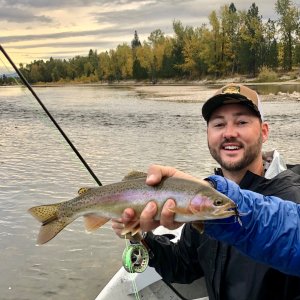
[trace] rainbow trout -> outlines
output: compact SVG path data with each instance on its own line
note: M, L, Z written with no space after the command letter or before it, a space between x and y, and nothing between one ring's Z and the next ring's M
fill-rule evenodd
M137 218L136 223L124 229L123 234L130 233L133 235L139 231L139 217L143 209L149 201L155 201L159 211L154 219L159 220L162 207L166 200L170 198L176 200L176 207L172 210L175 214L174 220L180 222L190 222L226 218L237 214L236 204L227 197L214 189L205 181L193 181L173 177L165 178L157 186L150 186L145 183L145 178L138 173L139 179L134 175L130 175L123 181L99 187L83 189L79 190L79 195L73 199L64 202L47 205L38 206L30 208L29 211L36 219L42 223L37 241L38 245L46 243L56 236L61 230L80 216L84 216L85 226L86 230L90 232L95 230L100 227L112 218L120 218L124 209L130 207L135 210Z

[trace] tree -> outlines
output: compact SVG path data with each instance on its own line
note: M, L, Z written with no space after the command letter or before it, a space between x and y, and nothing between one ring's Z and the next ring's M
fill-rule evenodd
M262 46L264 41L263 38L263 29L262 16L259 15L259 10L255 3L253 3L247 13L241 13L241 19L243 22L241 29L241 50L240 54L244 57L240 58L244 65L243 67L244 71L245 71L253 76L257 74L258 70L263 64L261 57L262 57Z
M166 38L164 42L164 51L161 64L161 67L159 71L159 76L163 78L171 78L175 76L174 62L174 58L172 54L173 52L173 42L172 38Z
M263 59L264 65L273 69L277 69L278 65L278 47L276 37L276 28L275 21L268 19L268 20L264 27L264 42L265 40L264 47L264 53Z
M185 60L184 53L184 49L186 41L190 40L194 32L193 28L189 26L184 27L180 21L173 21L173 29L175 33L175 35L173 39L172 55L174 60L174 67L176 71L177 69L176 75L179 76L183 76L187 74L189 72L185 72L185 68L184 66Z
M140 64L140 67L143 68L139 71L143 71L140 73L143 74L145 70L146 71L148 75L146 76L149 77L152 79L153 74L155 73L154 58L153 52L150 45L146 43L144 43L143 46L138 48L136 52L136 57Z
M258 7L254 2L247 11L238 11L233 3L222 6L218 12L212 11L209 15L209 24L203 24L199 27L184 26L180 20L173 20L173 36L167 36L159 29L152 31L147 40L141 43L136 29L131 43L118 45L115 49L111 49L98 54L96 50L90 49L86 56L79 56L66 60L51 58L47 61L39 60L26 65L21 65L20 69L30 83L34 83L39 81L48 82L64 80L68 81L73 80L83 82L89 82L101 80L119 80L132 78L139 79L151 79L154 83L160 78L200 78L205 75L217 77L237 73L255 76L260 68L264 66L276 70L280 64L284 70L290 70L296 66L300 66L300 17L299 8L290 0L276 0L276 11L279 16L278 20L269 20L265 22L259 12Z
M141 46L141 43L139 39L137 31L135 31L134 34L134 38L131 43L132 50L133 49L134 49Z
M282 65L283 69L288 70L292 70L293 55L294 37L299 29L299 12L297 8L293 4L291 0L277 0L275 5L275 9L279 17L278 23L280 32L281 32L282 38L281 38L283 46L283 58Z
M110 57L107 51L103 52L102 51L99 55L99 64L101 67L101 69L99 71L98 76L100 80L111 80L113 76L112 73L111 66Z
M221 8L221 42L222 40L221 49L221 65L223 74L231 73L232 74L237 71L238 65L237 61L238 55L239 29L239 16L235 6L232 2L229 7L226 5Z
M133 62L132 53L132 52L129 46L125 43L117 46L116 53L116 59L117 67L119 71L121 79L127 79L132 77Z
M132 73L134 78L139 79L144 79L148 76L146 68L142 66L140 61L138 57L137 56L137 50L141 47L141 43L138 36L137 31L135 31L134 36L134 38L131 43L132 52L133 62L133 68Z
M165 41L165 37L163 32L159 29L157 29L150 33L150 36L148 38L149 42L154 46L159 44L163 44Z
M157 77L162 75L163 73L163 65L166 58L170 56L169 45L170 45L169 40L165 36L163 32L159 29L158 29L154 31L153 31L148 38L149 43L145 43L145 45L149 45L151 50L153 54L152 56L150 66L151 64L151 79L153 83L157 82Z
M221 72L220 67L222 43L221 37L220 26L220 22L218 17L216 11L212 11L212 12L209 16L209 20L211 27L211 33L209 37L206 33L206 36L208 40L208 44L207 44L210 49L209 48L206 52L205 59L208 64L209 68L209 71L214 73L216 77L219 77Z
M201 77L202 73L205 72L203 66L203 61L201 55L202 43L203 39L202 38L203 28L196 28L193 33L193 34L186 37L185 36L183 51L184 58L184 62L181 66L182 70L186 73L188 74L191 79Z
M89 51L88 57L88 61L87 64L89 65L88 68L90 75L95 75L95 73L98 68L99 61L98 58L97 50L93 51L91 48Z

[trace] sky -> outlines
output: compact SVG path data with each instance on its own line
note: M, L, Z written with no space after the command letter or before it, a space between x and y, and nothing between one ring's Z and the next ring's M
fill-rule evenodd
M221 0L122 0L0 0L0 43L17 65L21 63L29 63L40 59L47 60L51 57L55 58L68 59L80 55L86 56L91 48L100 52L115 48L120 44L126 43L130 45L136 29L142 43L155 29L161 29L167 36L172 36L173 32L172 25L173 20L180 20L184 26L198 27L204 23L208 24L208 16L214 10L218 12L223 5L229 5L232 1L238 10L248 10L254 1L250 0L227 1ZM260 13L264 19L277 19L275 8L276 0L255 1ZM295 4L300 0L294 0Z

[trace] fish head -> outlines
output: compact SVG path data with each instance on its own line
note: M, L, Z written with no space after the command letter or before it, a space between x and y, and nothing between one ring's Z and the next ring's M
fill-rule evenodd
M237 208L235 203L231 199L215 190L204 194L203 192L196 194L194 198L190 202L189 209L195 216L199 217L199 220L206 220L221 219L229 217L237 214Z

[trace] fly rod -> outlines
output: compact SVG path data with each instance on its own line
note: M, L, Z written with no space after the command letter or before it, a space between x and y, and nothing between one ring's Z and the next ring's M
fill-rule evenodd
M95 174L74 145L59 125L43 103L39 97L35 92L29 83L17 67L13 61L2 46L0 43L0 50L9 62L16 72L24 84L26 86L37 101L58 130L69 145L76 155L80 160L93 178L99 186L102 186L102 184Z
M59 125L43 103L39 97L26 79L14 63L10 57L4 49L0 43L0 50L9 62L19 76L22 81L32 94L43 109L44 111L64 138L74 152L83 164L93 178L99 186L102 186L102 184L90 167L81 155L77 149L74 145L70 140L63 130ZM188 300L180 294L174 287L163 279L162 278L163 282L181 299L186 300Z

